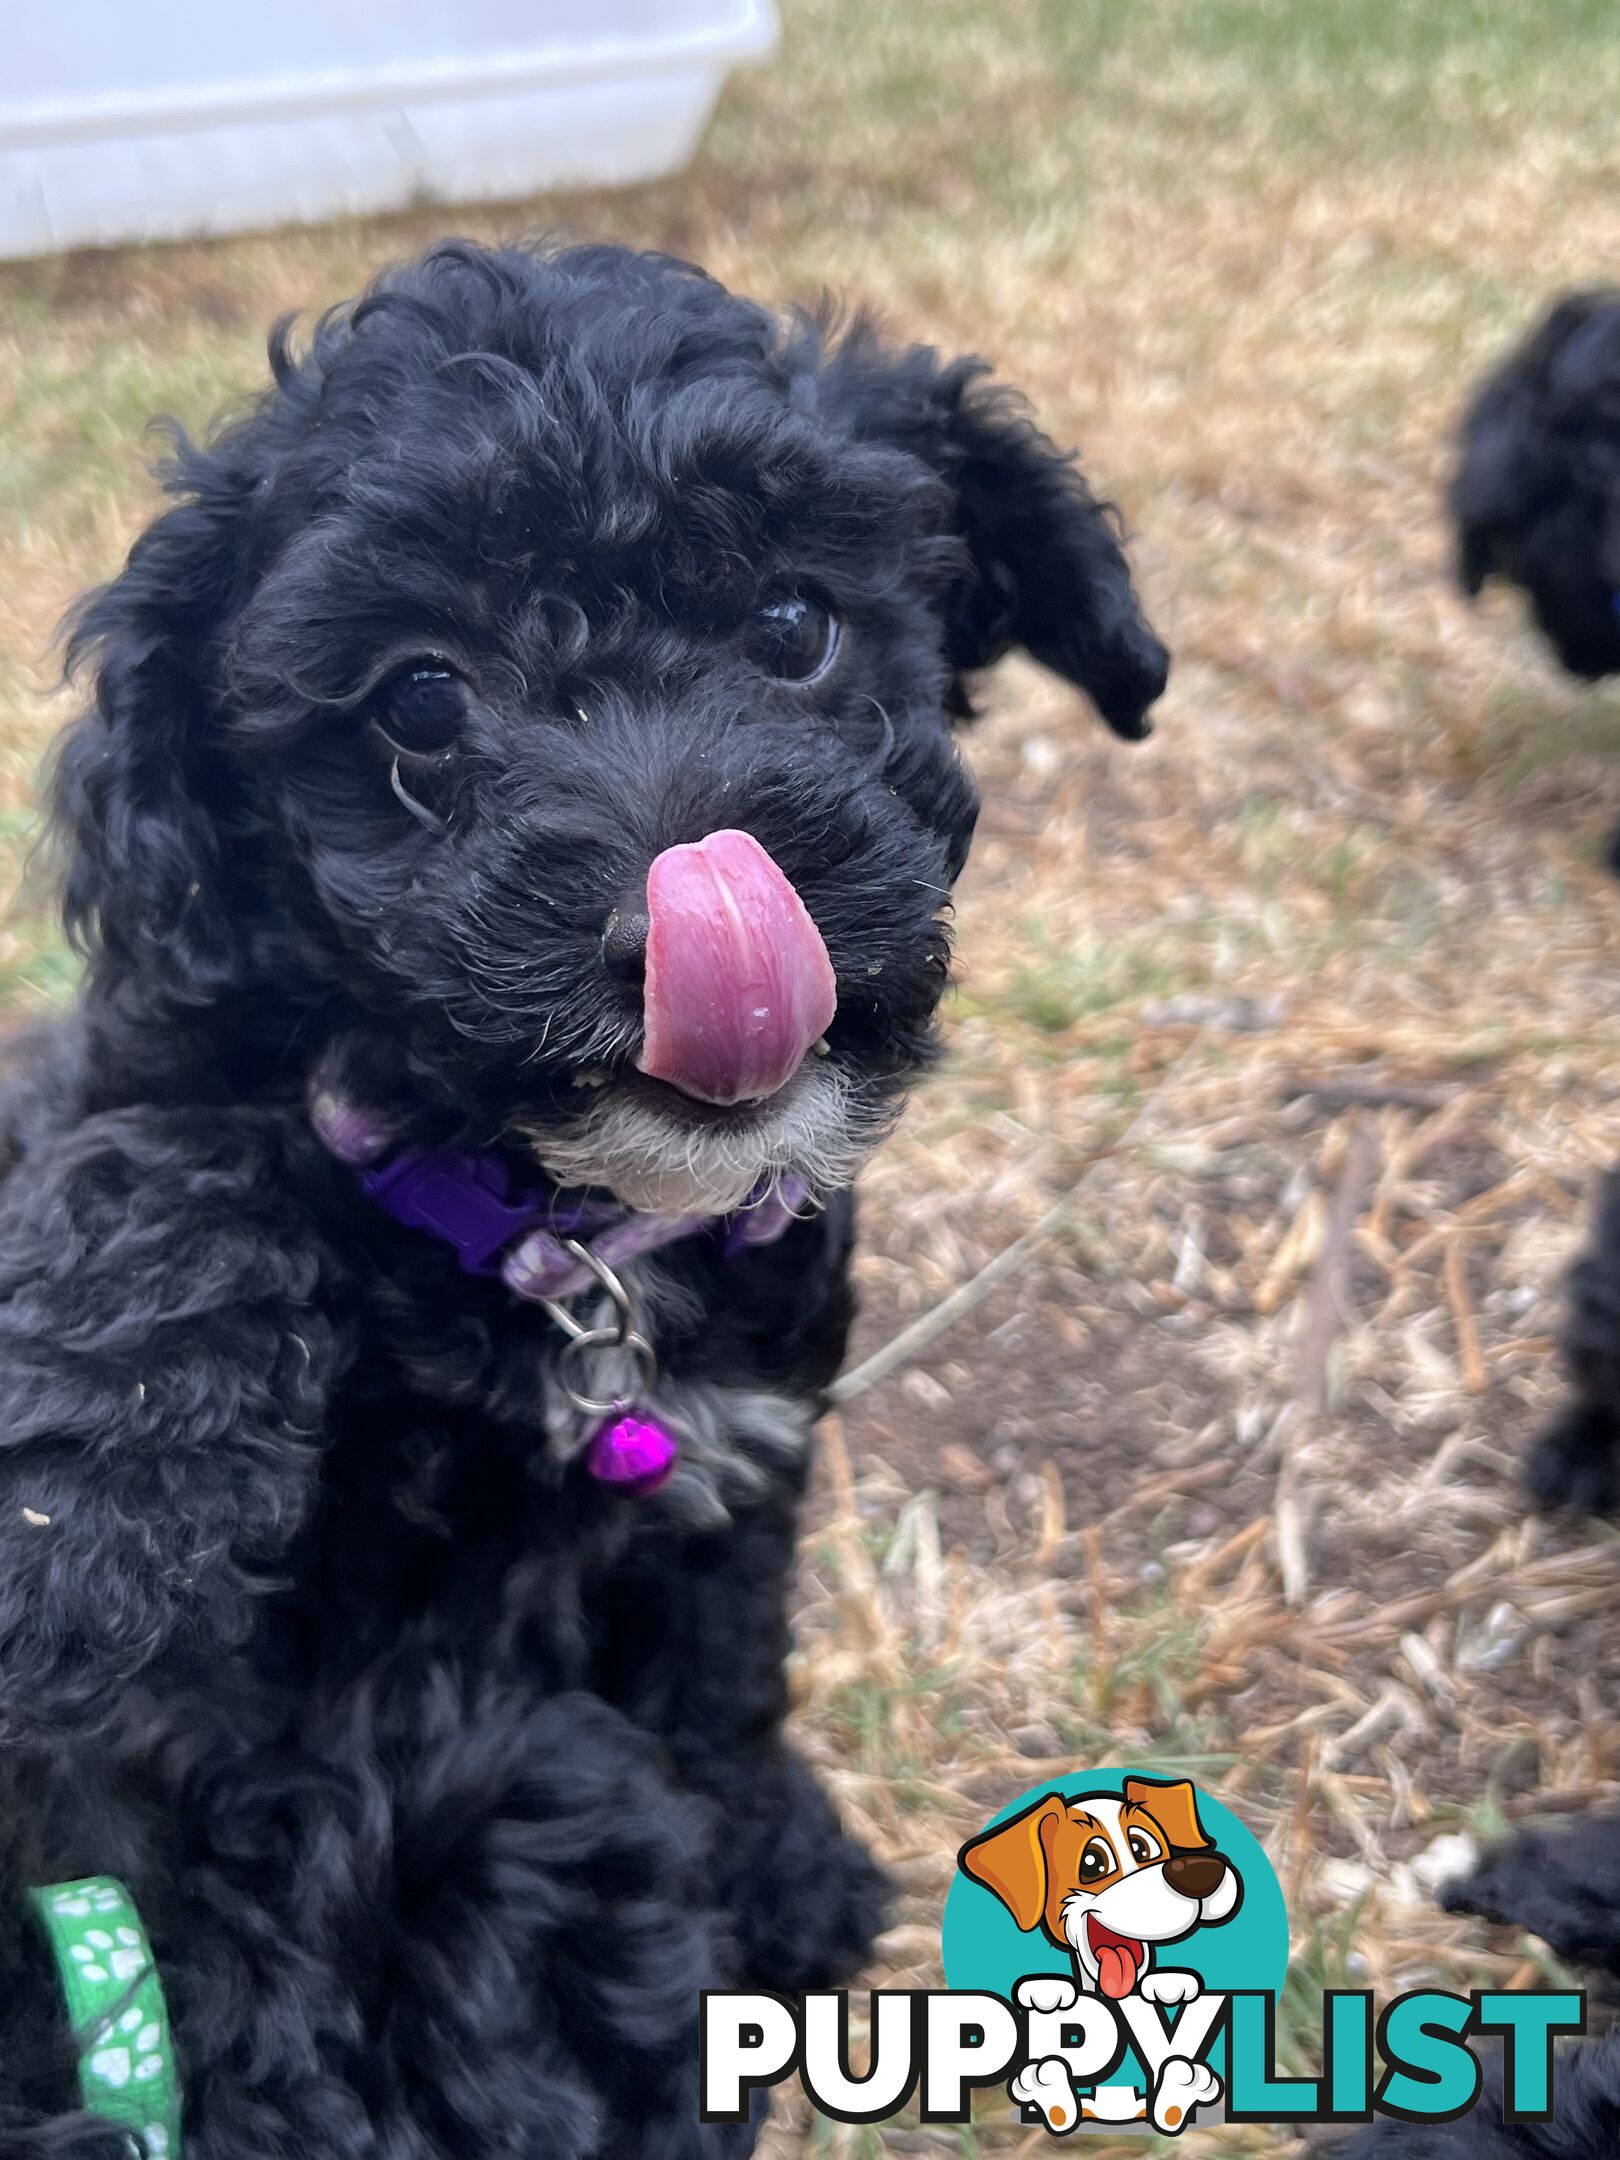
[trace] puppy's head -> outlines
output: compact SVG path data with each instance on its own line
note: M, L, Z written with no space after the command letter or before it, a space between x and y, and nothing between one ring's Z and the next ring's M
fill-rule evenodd
M886 349L869 329L773 317L680 263L609 248L495 252L442 247L320 322L302 355L277 332L272 391L201 450L182 443L167 481L176 503L138 540L123 574L80 612L73 651L95 674L95 702L61 753L55 809L68 846L68 922L89 953L91 994L133 1025L227 1014L243 1077L335 1054L346 1090L401 1118L453 1115L481 1139L520 1136L554 1174L659 1210L722 1209L784 1172L842 1183L928 1057L949 959L944 916L975 825L975 795L951 741L972 673L1016 644L1080 686L1119 734L1140 735L1166 677L1165 653L1141 618L1110 511L979 363Z
M1198 1926L1218 1924L1235 1914L1241 1899L1241 1878L1203 1830L1190 1782L1128 1778L1121 1794L1047 1795L1017 1816L964 1845L958 1859L964 1871L998 1896L1022 1931L1040 1929L1054 1943L1072 1952L1088 1985L1114 1998L1129 1994L1153 1960L1153 1945L1178 1940Z
M1537 625L1569 672L1592 679L1620 669L1620 298L1620 291L1592 291L1565 297L1481 390L1465 417L1449 500L1456 526L1458 581L1471 597L1497 575L1527 591Z

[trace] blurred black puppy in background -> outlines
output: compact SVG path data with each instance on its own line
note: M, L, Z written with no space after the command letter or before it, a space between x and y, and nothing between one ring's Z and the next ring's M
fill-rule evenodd
M1525 588L1538 626L1570 673L1592 680L1620 670L1620 291L1599 290L1564 297L1477 395L1465 418L1450 501L1456 525L1458 580L1471 597L1494 575ZM1620 1978L1620 1817L1596 1817L1558 1829L1526 1829L1486 1856L1471 1874L1442 1888L1443 1906L1538 1934L1569 1964ZM1527 1476L1532 1495L1544 1505L1591 1511L1612 1508L1620 1498L1620 1186L1619 1174L1602 1189L1594 1242L1573 1273L1565 1342L1574 1399L1532 1450ZM1568 2048L1559 2055L1552 2121L1504 2122L1499 2085L1491 2078L1475 2108L1452 2123L1410 2125L1385 2120L1332 2150L1332 2160L1610 2160L1620 2149L1620 2037Z
M1569 1966L1593 1971L1610 1983L1620 1979L1620 1817L1595 1817L1558 1828L1523 1830L1484 1858L1470 1875L1441 1887L1444 1908L1521 1928L1547 1942ZM1323 2160L1611 2160L1620 2150L1620 2033L1560 2048L1556 2058L1552 2118L1546 2122L1504 2120L1500 2081L1489 2067L1477 2105L1452 2122L1415 2125L1385 2119L1351 2139L1328 2148Z
M1540 630L1569 672L1588 679L1620 671L1620 289L1596 289L1563 297L1475 397L1464 420L1452 496L1461 589L1475 595L1492 576L1523 586ZM1606 1510L1620 1497L1620 1183L1611 1178L1599 1200L1595 1239L1572 1278L1565 1350L1576 1399L1531 1453L1528 1486L1545 1507ZM1610 855L1620 867L1620 835Z
M1591 680L1620 670L1620 290L1600 289L1566 295L1480 390L1462 424L1460 460L1451 487L1459 580L1471 596L1496 575L1525 588L1537 623L1568 671ZM1594 1242L1573 1273L1565 1345L1575 1399L1532 1452L1528 1475L1531 1492L1544 1506L1606 1511L1620 1498L1620 1185L1617 1177L1601 1193ZM1619 834L1610 858L1620 868Z
M1449 502L1457 534L1457 573L1464 592L1473 597L1495 576L1525 589L1536 623L1567 671L1590 680L1620 668L1620 290L1594 290L1565 296L1481 389L1465 415Z
M1085 690L1121 735L1143 735L1167 659L1140 614L1111 513L984 367L752 306L687 265L612 248L497 252L446 245L321 321L306 353L273 339L274 387L167 475L172 502L79 617L73 649L95 687L55 775L68 921L87 958L77 1010L35 1043L9 1089L0 1236L0 2150L127 2160L125 2133L79 2112L62 1997L25 1890L100 1872L122 1877L147 1925L173 2016L189 2160L737 2155L754 2131L698 2121L697 1999L703 1986L825 1987L861 1964L880 1916L881 1881L782 1738L787 1584L809 1432L852 1314L850 1176L933 1053L952 886L967 856L977 801L951 739L972 673L1017 645Z
M1599 1187L1592 1240L1572 1271L1567 1296L1562 1351L1571 1386L1569 1402L1531 1448L1526 1481L1538 1504L1585 1513L1609 1512L1620 1502L1620 1172L1611 1172Z

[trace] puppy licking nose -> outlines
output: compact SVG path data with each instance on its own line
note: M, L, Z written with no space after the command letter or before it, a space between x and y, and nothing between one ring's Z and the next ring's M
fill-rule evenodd
M638 1070L702 1101L721 1106L766 1099L784 1087L832 1021L837 1005L837 982L824 940L795 888L759 841L743 830L720 830L698 842L668 848L655 859L648 873L644 982L644 1036Z

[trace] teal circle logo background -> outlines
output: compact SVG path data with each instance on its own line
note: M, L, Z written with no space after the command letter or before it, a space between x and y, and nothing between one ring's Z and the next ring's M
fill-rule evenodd
M1197 1972L1206 1991L1266 1990L1281 1994L1290 1956L1288 1919L1280 1885L1259 1841L1232 1812L1195 1785L1198 1818L1220 1852L1235 1866L1244 1887L1240 1907L1229 1921L1195 1928L1186 1938L1154 1947L1154 1968ZM1011 2000L1018 1979L1048 1972L1073 1978L1073 1961L1038 1929L1024 1934L999 1898L957 1869L947 1896L942 1921L942 1953L947 1987L988 1991ZM1120 1794L1128 1776L1164 1783L1176 1774L1129 1767L1072 1772L1030 1787L989 1819L986 1829L1000 1825L1054 1791L1072 1799L1088 1793Z

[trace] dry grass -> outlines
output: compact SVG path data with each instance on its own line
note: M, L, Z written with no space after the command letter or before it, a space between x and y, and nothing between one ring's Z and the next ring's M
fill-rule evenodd
M1180 666L1153 745L1117 750L1048 682L1009 668L975 744L989 809L963 900L955 1058L869 1180L868 1352L1070 1197L1033 1251L948 1333L846 1407L804 1573L799 1733L905 1886L885 1972L933 1976L939 1908L958 1837L1048 1769L1128 1759L1187 1763L1264 1834L1291 1898L1298 1984L1285 2043L1304 2048L1321 1983L1534 1978L1536 1947L1438 1917L1426 1892L1437 1842L1620 1793L1616 1537L1525 1520L1513 1484L1521 1442L1553 1398L1557 1288L1595 1171L1620 1153L1620 995L1599 842L1620 813L1620 704L1560 682L1499 600L1472 616L1449 594L1435 498L1463 385L1548 291L1620 260L1613 129L1620 51L1598 3L1246 0L937 0L927 9L791 0L785 56L731 95L698 168L667 187L454 221L481 233L563 218L694 254L747 288L804 295L825 280L880 303L908 330L996 355L1129 509L1145 586ZM0 274L0 840L27 836L28 776L50 721L40 657L61 604L114 563L144 510L137 427L151 409L195 419L260 375L260 326L281 308L325 302L441 226L428 214L386 224L55 263ZM813 2128L785 2108L777 2153L1028 2149L999 2109L969 2134ZM64 971L40 919L20 912L0 959L14 1005L60 993ZM1231 2130L1230 2147L1282 2152L1281 2135Z

